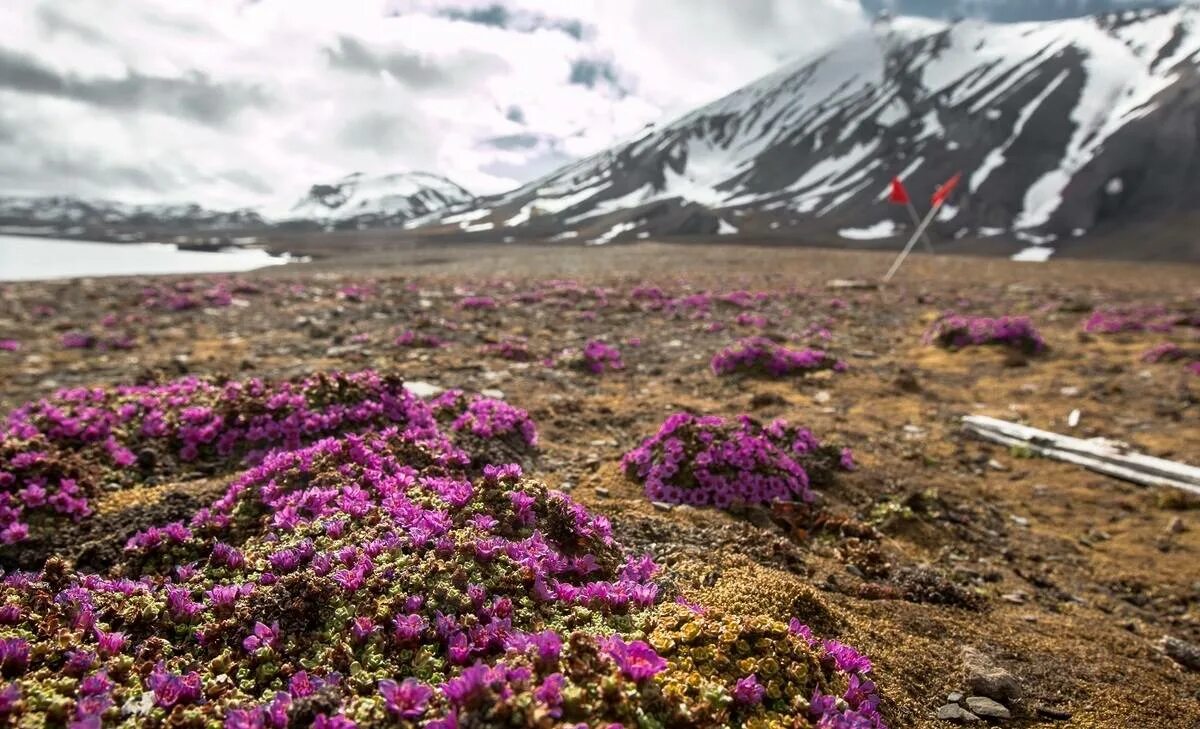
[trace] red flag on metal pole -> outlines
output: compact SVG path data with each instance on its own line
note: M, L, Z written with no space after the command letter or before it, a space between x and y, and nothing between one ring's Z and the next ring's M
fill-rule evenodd
M931 199L932 204L935 208L945 203L961 180L962 172L957 173L945 183L937 188Z

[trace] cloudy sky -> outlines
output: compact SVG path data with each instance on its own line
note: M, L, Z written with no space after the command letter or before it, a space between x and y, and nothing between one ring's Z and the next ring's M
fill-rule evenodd
M269 213L289 207L312 183L333 181L350 172L383 173L422 170L444 174L477 194L503 191L637 132L647 123L668 119L865 27L867 19L857 0L0 0L0 194L67 194L142 202L194 201L214 207L266 206ZM960 0L867 0L905 10L959 6ZM1032 0L969 0L974 3L1028 3Z
M291 203L311 185L357 171L372 173L425 170L444 174L476 193L499 192L604 147L652 122L681 113L860 27L864 21L857 0L503 0L2 0L0 6L0 194L71 194L143 202L192 200L217 207Z

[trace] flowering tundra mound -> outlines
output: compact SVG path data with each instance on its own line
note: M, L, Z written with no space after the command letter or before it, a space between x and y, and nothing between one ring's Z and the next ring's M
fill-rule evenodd
M478 479L465 475L470 456L436 435L389 430L325 439L303 449L273 452L230 484L224 495L190 521L144 531L129 541L127 560L110 576L71 573L63 561L52 559L39 574L9 574L0 588L0 669L9 683L0 689L0 715L21 724L95 726L126 720L141 725L253 727L455 726L727 726L731 717L788 716L787 726L879 726L872 685L860 678L870 667L843 648L796 639L774 624L686 620L675 605L658 606L657 567L649 557L630 555L613 539L607 520L523 474L518 466L486 466ZM718 669L699 686L689 676L710 661Z
M26 539L31 525L50 524L62 517L81 519L93 511L88 500L101 489L140 484L175 473L186 463L188 470L213 473L258 461L273 448L295 449L328 435L400 426L423 438L441 437L435 414L454 441L475 449L495 440L503 453L526 463L537 443L536 429L526 413L505 403L455 391L441 396L434 410L405 390L400 379L368 372L321 374L296 382L226 381L190 377L161 385L62 390L50 398L27 404L10 413L0 448L0 539L9 544Z
M682 412L668 417L657 433L623 456L622 464L628 476L644 484L646 496L654 501L726 508L736 504L753 504L777 501L811 501L810 485L827 483L836 470L851 470L854 466L850 450L824 445L807 429L791 426L781 418L763 426L744 415L730 421L717 416L697 416Z
M476 466L489 462L519 462L525 465L531 464L537 450L538 440L536 425L526 411L500 400L450 389L429 403L435 418L455 442L471 454Z
M996 318L967 316L956 314L947 314L934 323L925 336L925 341L947 349L956 350L970 346L989 345L1004 346L1028 354L1037 354L1046 350L1047 346L1044 340L1027 317L1012 317L1008 316Z
M740 341L716 354L709 364L714 374L721 376L743 373L754 376L781 377L823 370L842 372L847 368L846 363L818 349L791 350L765 337L751 337Z
M1089 333L1112 334L1127 332L1168 332L1177 327L1200 327L1200 310L1191 312L1171 309L1158 305L1153 306L1098 308L1084 321L1083 330Z

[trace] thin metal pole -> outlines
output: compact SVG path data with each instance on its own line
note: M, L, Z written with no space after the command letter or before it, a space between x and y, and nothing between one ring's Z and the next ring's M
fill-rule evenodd
M932 209L910 239L885 276L883 280L885 283L890 281L908 256L919 237L923 234L928 226L932 221L935 215L941 208L943 203L937 203Z
M920 217L915 207L910 199L907 203L907 208L915 225L919 226L921 221ZM921 236L926 248L930 254L937 254L930 239L927 232Z

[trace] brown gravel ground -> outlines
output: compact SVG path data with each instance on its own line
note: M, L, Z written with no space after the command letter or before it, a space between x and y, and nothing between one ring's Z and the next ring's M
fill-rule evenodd
M1070 410L1083 412L1076 434L1115 437L1156 455L1200 463L1199 379L1172 365L1142 365L1139 354L1170 337L1147 333L1092 338L1079 324L1096 303L1198 305L1200 268L1078 262L1027 264L976 258L917 256L892 286L879 290L829 290L829 279L878 276L889 255L737 246L697 248L651 244L607 249L467 248L378 253L240 276L267 288L245 306L174 313L141 311L138 292L150 279L0 285L0 336L23 340L20 353L0 352L0 410L67 385L121 383L188 373L269 376L372 367L446 387L497 388L537 420L544 448L537 475L611 517L623 542L656 553L674 586L690 598L738 611L800 618L871 655L892 727L946 727L933 716L949 692L964 690L960 649L974 646L1018 677L1026 694L1004 727L1200 727L1200 677L1165 657L1157 646L1164 634L1200 644L1200 502L1163 490L1142 488L969 439L957 424L965 413L989 414L1065 433ZM823 522L775 508L728 513L686 508L659 510L619 471L619 456L679 408L714 414L788 418L853 449L860 467L822 495ZM648 316L618 303L588 322L577 309L518 304L476 314L454 306L466 292L495 293L483 280L532 280L571 277L590 287L649 282L670 289L797 291L786 314L771 310L771 332L788 333L829 317L832 351L850 363L848 373L778 381L716 379L707 369L710 356L748 329L706 333L696 321ZM176 483L105 497L93 522L65 531L36 550L71 554L85 567L102 567L116 542L148 520L179 514L215 491L214 479L182 476ZM921 345L921 335L938 312L951 308L978 314L1029 313L1052 346L1049 355L1025 361L988 348L949 353ZM621 347L629 368L601 378L480 354L481 343L522 335L539 356L601 336ZM108 313L143 312L134 350L103 353L61 349L61 332L91 326ZM435 351L392 347L395 331L441 320L457 322L453 346ZM371 283L377 292L362 303L339 301L331 293L344 282ZM278 306L272 292L291 283L306 284L310 294ZM39 321L27 314L36 303L52 304L58 313ZM730 324L736 312L722 309L713 318Z

